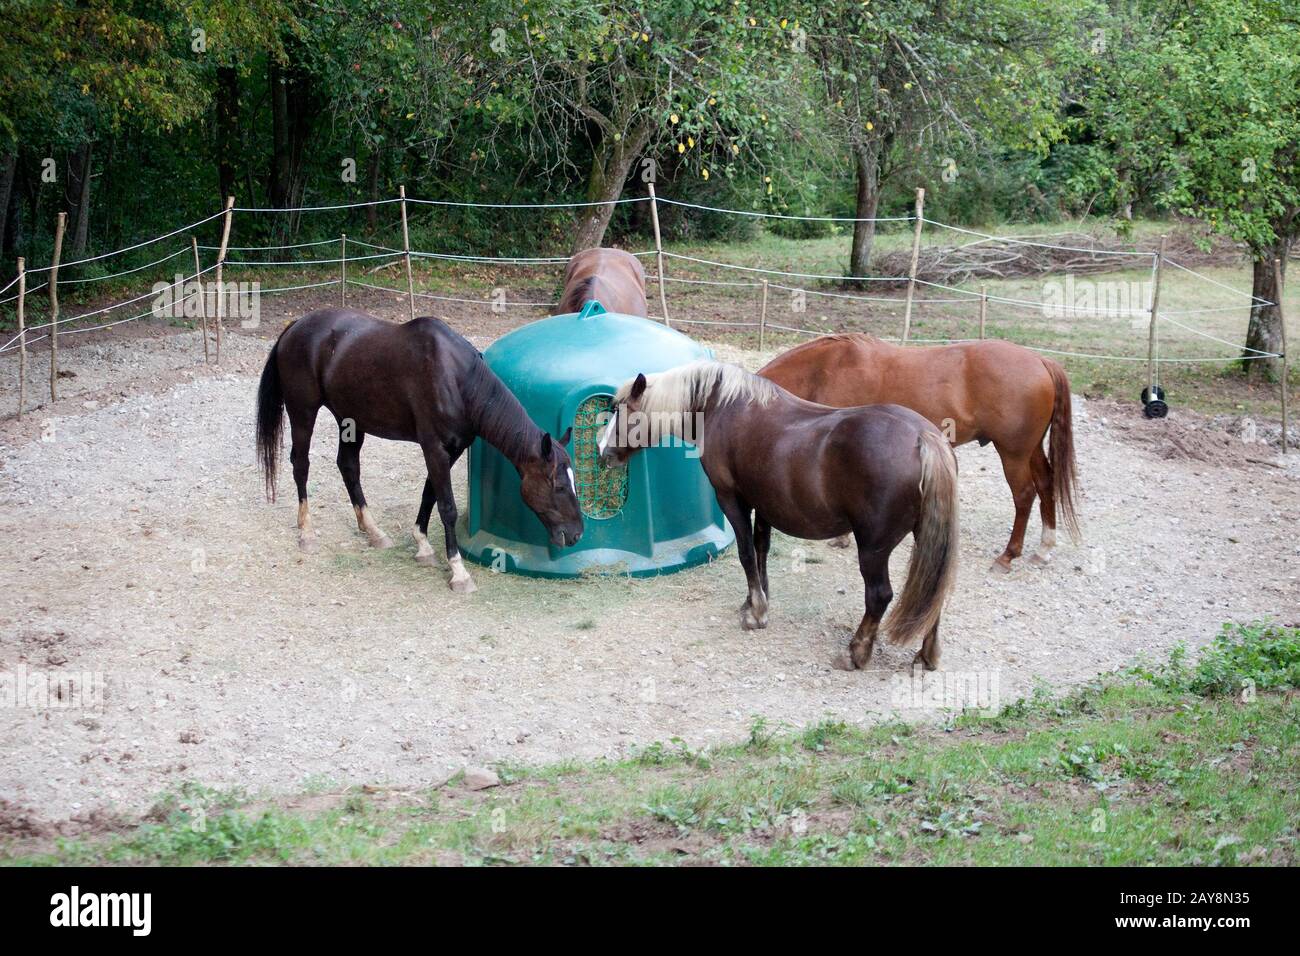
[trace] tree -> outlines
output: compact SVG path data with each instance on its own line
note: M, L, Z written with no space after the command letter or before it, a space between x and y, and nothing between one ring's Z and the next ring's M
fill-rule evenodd
M534 151L562 165L571 161L567 147L573 140L585 144L590 160L584 175L586 200L598 204L582 210L574 221L573 250L600 245L617 200L639 159L652 160L672 149L701 178L737 175L744 163L761 166L770 146L769 140L782 131L780 114L792 104L786 93L795 36L793 23L779 14L779 4L762 0L666 0L593 3L588 0L544 0L519 9L523 11L488 31L483 58L500 65L502 113L524 117Z
M897 0L884 4L817 4L807 13L809 51L816 66L825 111L851 160L856 178L855 224L848 269L851 276L868 275L878 207L884 183L906 170L915 170L923 160L938 162L944 151L993 141L1042 151L1061 129L1059 113L1060 72L1052 68L1051 57L1069 31L1073 8L1054 0Z
M1215 230L1244 244L1252 260L1252 305L1244 356L1281 351L1281 312L1279 298L1273 262L1280 259L1283 269L1300 232L1300 24L1294 6L1273 0L1202 0L1195 4L1161 0L1116 4L1113 19L1135 18L1134 29L1113 31L1125 47L1115 58L1124 65L1124 84L1103 72L1086 100L1089 121L1106 139L1131 141L1136 174L1147 180L1155 202L1203 219ZM1251 377L1273 376L1278 368L1276 360L1245 359L1242 364Z

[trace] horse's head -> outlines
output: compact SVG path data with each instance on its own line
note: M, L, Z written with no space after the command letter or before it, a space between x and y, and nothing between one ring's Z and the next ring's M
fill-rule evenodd
M616 394L613 412L598 445L598 452L602 461L607 464L624 464L634 452L645 445L638 443L642 429L633 428L628 424L637 420L644 404L647 381L644 373L639 373L634 380L620 388Z
M570 441L572 428L557 440L544 431L536 453L527 457L520 468L521 482L521 497L546 527L553 545L564 547L576 544L584 531L582 515L578 502L571 463L564 446Z

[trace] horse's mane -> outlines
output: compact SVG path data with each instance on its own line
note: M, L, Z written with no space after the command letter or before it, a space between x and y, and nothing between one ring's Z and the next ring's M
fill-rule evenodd
M708 360L701 360L647 376L647 387L642 400L642 410L648 412L673 412L703 408L716 388L716 398L719 405L725 405L737 400L752 401L764 406L778 395L779 389L775 384L732 364ZM633 384L633 379L620 387L615 397L615 405L626 400Z
M513 463L521 462L533 454L538 446L540 431L518 400L475 350L462 384L462 397L475 431Z
M809 341L806 345L812 345L825 340L832 340L852 342L862 342L874 344L884 341L875 336L867 333L859 332L843 332L839 333L831 333L823 335Z

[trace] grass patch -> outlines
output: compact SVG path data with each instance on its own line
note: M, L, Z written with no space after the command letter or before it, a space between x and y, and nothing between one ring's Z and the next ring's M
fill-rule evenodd
M757 716L744 742L703 752L679 739L648 745L626 760L501 767L502 787L471 793L453 780L439 790L409 793L354 789L257 804L242 794L184 786L163 798L142 825L127 833L49 843L14 841L0 848L0 860L10 864L268 863L385 864L673 864L683 862L772 865L916 863L934 864L1217 865L1297 863L1300 761L1300 631L1266 624L1229 626L1193 665L1180 650L1159 665L1141 664L1058 697L1041 689L986 719L968 711L939 727L895 722L862 729L829 719L796 733Z

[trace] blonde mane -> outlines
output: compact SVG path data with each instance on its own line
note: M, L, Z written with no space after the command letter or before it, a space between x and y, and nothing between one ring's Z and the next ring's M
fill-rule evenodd
M646 375L647 385L641 401L641 409L646 412L682 412L702 409L715 389L718 405L725 405L739 399L766 405L778 394L778 388L774 383L751 373L736 365L709 360L700 360L662 372ZM618 404L627 401L634 379L626 382L618 389L614 402Z

